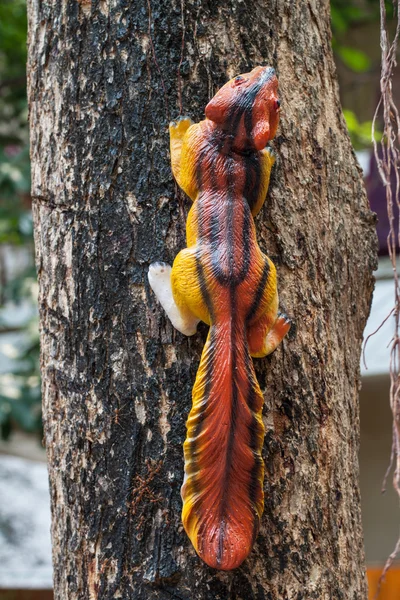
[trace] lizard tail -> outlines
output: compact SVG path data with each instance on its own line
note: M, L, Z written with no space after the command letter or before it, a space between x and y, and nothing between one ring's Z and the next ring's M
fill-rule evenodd
M261 455L264 433L262 418L263 397L257 381L252 360L248 349L244 323L241 327L231 318L222 323L212 325L204 348L193 391L193 402L187 425L187 437L184 445L185 467L185 479L182 487L183 509L182 519L186 531L200 557L211 567L223 570L230 570L239 566L248 555L256 537L263 508L263 489L264 465Z

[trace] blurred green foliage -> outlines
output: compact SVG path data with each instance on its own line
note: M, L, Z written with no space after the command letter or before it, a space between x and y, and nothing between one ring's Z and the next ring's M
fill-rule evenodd
M365 53L344 43L348 36L347 35L351 27L357 26L362 23L373 21L379 22L379 3L374 0L365 0L363 3L356 0L331 0L332 47L337 57L350 69L356 72L360 72L367 71L370 67L370 59Z
M340 61L355 74L369 71L372 67L370 57L358 48L351 46L351 32L354 28L367 23L374 23L379 29L380 13L380 6L378 0L331 0L332 45L336 61ZM368 148L372 146L371 134L372 120L360 122L356 114L345 106L343 111L353 146L358 150ZM385 1L388 19L392 19L394 15L394 7L392 2ZM376 130L376 139L380 139L380 134Z
M362 51L351 47L336 44L336 53L340 58L346 65L350 69L355 72L363 72L367 71L370 67L370 60L368 56Z
M34 264L33 237L30 198L30 174L26 90L26 43L27 21L25 0L2 0L0 7L0 353L10 366L5 373L0 364L0 435L6 439L14 426L30 432L41 432L39 360L39 342L36 305L37 288Z
M358 121L356 114L352 111L347 109L343 109L343 113L352 142L355 149L366 148L371 146L372 142L372 120L361 122ZM375 140L378 141L381 139L381 132L376 129L375 132Z

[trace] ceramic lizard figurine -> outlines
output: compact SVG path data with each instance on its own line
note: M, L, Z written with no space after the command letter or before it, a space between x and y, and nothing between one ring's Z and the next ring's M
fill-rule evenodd
M155 263L150 266L148 277L152 288L175 328L187 335L193 335L200 319L210 326L193 390L193 402L187 425L187 437L184 444L185 476L182 488L183 508L182 519L186 531L200 557L211 567L228 570L238 567L249 553L257 535L264 502L263 491L264 465L261 455L264 433L262 418L263 397L257 381L251 357L263 357L275 350L290 328L290 320L278 311L278 298L275 266L258 246L253 218L259 211L266 197L274 156L265 145L275 135L279 119L278 83L274 70L268 67L257 67L250 72L236 77L223 86L205 108L206 119L195 125L188 117L169 124L172 169L176 181L193 202L187 221L187 247L177 255L172 268L164 263Z

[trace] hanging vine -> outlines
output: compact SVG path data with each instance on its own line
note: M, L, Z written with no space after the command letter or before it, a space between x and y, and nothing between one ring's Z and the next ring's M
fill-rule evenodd
M385 489L387 477L394 467L393 485L400 500L400 345L400 289L399 284L398 249L400 245L400 227L396 222L395 215L399 213L400 207L400 115L393 98L393 88L392 84L393 74L396 64L396 54L400 32L400 0L393 2L394 10L397 15L396 33L390 43L387 27L387 17L385 1L380 0L380 26L381 68L380 87L381 95L374 116L372 126L372 138L375 156L381 178L385 187L387 207L390 228L387 239L388 252L392 264L394 284L394 306L392 311L395 321L394 333L390 343L390 401L393 418L393 438L390 464L384 480L383 490ZM376 598L379 594L380 585L400 550L400 536L394 549L388 558L382 572ZM380 142L376 141L375 132L377 120L382 117L382 134Z

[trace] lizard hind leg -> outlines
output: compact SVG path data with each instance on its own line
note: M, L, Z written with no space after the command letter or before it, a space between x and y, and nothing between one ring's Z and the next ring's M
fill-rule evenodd
M284 338L288 332L291 326L291 321L285 313L278 312L277 317L272 327L265 337L264 344L264 350L267 355L273 352Z
M179 308L174 300L171 283L171 266L165 263L159 262L150 264L148 275L149 283L157 298L167 314L173 326L184 335L191 336L196 333L197 326L199 319L192 315L189 310L184 312Z
M278 312L274 321L271 319L270 315L266 314L253 324L250 327L248 331L248 340L250 352L253 357L263 357L272 353L278 346L290 329L291 323L290 319L285 314Z

